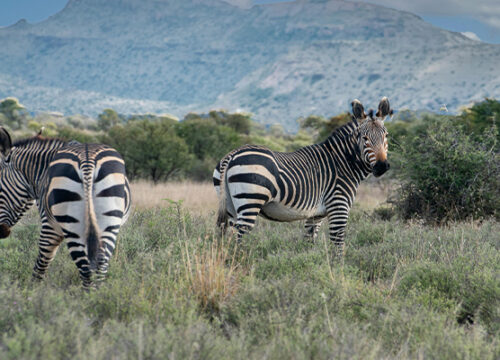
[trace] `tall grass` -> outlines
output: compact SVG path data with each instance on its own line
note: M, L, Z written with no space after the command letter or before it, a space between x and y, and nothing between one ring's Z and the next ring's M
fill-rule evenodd
M207 238L199 251L185 242L185 247L182 256L183 263L185 267L185 275L190 290L196 297L200 303L202 309L210 312L220 310L220 306L236 292L238 288L241 275L238 263L236 261L236 256L237 246L231 247L231 238L225 241L225 239L215 239L210 243Z
M498 359L500 354L500 225L494 221L453 223L442 227L382 220L363 207L359 198L348 222L344 263L332 262L329 256L333 249L328 239L328 229L323 227L315 244L302 240L303 222L284 224L261 220L239 245L215 237L213 209L203 214L189 208L187 199L184 203L163 201L162 206L136 210L122 230L106 282L96 291L85 293L81 289L77 271L65 246L61 248L42 283L31 281L31 270L37 254L36 242L39 226L36 213L31 213L16 226L11 237L0 241L0 359L134 359L199 358L218 359Z

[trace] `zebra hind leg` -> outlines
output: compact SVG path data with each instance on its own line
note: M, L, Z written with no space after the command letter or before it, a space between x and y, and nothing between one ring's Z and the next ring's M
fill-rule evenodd
M97 267L94 278L98 286L104 281L108 272L109 264L115 250L116 244L116 240L118 233L120 229L120 225L112 225L106 227L101 235L100 240L101 247L97 256Z
M98 257L97 269L94 278L96 282L97 285L100 285L105 280L109 266L109 260L110 260L106 255L101 252Z
M101 237L101 242L102 246L99 252L97 262L97 268L95 276L95 279L98 284L102 283L102 282L106 277L109 266L109 263L114 251L116 243L116 239L117 233L115 234L108 233Z
M39 280L43 279L45 277L46 271L55 256L60 245L63 239L63 236L58 236L54 234L41 233L39 241L39 253L35 265L33 269L33 278Z
M232 219L232 215L228 212L226 212L225 215L221 216L221 215L218 216L216 226L219 231L219 237L225 236L227 232L228 229L235 226L235 224L233 220Z
M256 220L262 208L262 204L251 204L251 206L244 206L245 210L238 213L237 218L236 224L234 226L237 232L237 239L238 243L241 243L241 238L252 230L255 225Z
M83 289L87 290L94 287L92 279L92 271L90 263L84 245L79 243L73 242L68 242L68 249L70 253L71 257L78 269L80 278L82 282Z

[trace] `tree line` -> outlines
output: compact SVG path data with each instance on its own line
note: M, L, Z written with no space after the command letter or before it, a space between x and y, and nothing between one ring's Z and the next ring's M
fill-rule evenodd
M106 143L116 148L124 157L130 179L148 179L156 182L177 179L209 180L216 164L226 153L244 144L257 144L267 146L276 151L293 151L301 147L325 140L332 131L351 120L347 112L327 118L313 115L298 119L299 131L294 134L286 132L280 125L264 126L252 120L251 114L214 111L205 114L189 113L181 121L170 115L143 114L139 115L122 115L111 109L106 109L95 119L76 115L66 116L57 113L32 115L15 98L8 98L0 101L0 124L14 132L15 137L32 136L43 128L43 136L88 142ZM458 115L423 113L406 110L399 111L393 119L385 122L389 135L389 157L393 166L386 177L395 179L399 185L394 201L395 207L403 218L419 217L431 222L439 222L472 217L497 216L500 205L500 133L500 102L493 99L486 99L462 110Z

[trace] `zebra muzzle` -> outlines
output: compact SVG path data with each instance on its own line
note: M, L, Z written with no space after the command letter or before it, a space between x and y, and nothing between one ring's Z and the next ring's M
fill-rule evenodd
M386 161L377 161L374 167L373 168L373 173L375 177L378 177L382 175L390 168L390 164Z
M10 231L10 227L5 224L0 224L0 239L6 238L10 235L11 229Z

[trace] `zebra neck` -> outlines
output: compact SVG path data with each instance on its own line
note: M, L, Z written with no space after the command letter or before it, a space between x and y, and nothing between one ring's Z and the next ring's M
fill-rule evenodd
M329 149L328 153L331 154L336 170L339 175L347 178L357 186L363 180L371 173L371 170L363 160L359 146L359 133L357 123L349 123L335 132L323 143Z

